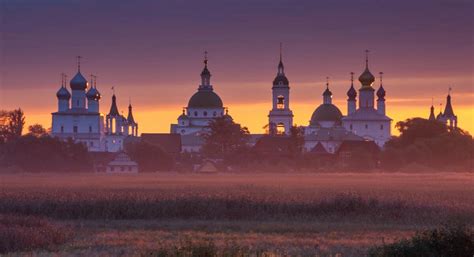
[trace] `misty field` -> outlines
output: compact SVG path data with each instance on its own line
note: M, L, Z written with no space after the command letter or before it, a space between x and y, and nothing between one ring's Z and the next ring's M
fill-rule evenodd
M368 248L411 236L417 231L451 223L461 223L472 227L474 223L474 176L469 173L396 174L386 173L288 174L217 174L213 175L159 173L132 175L60 174L0 174L0 229L0 238L14 234L18 240L12 240L11 245L0 244L0 256L5 251L10 256L29 254L47 256L57 252L60 256L162 256L163 249L193 245L210 245L216 249L230 249L237 252L243 249L269 256L336 256L364 256ZM45 240L45 236L40 233L33 239L27 237L35 231L47 231L46 235L53 235L50 244ZM33 241L37 247L22 247L21 242L28 246L28 240Z

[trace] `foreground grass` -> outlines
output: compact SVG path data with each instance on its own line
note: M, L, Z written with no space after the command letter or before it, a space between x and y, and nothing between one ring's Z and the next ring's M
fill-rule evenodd
M0 215L0 254L5 253L19 251L25 251L39 249L51 249L56 246L65 243L67 240L72 238L72 231L62 226L59 226L48 221L48 220L35 217L28 217L5 215Z
M16 215L30 215L47 217L60 226L67 226L76 232L73 239L53 250L58 256L138 256L158 254L162 251L170 251L184 242L198 238L212 242L219 251L224 250L234 241L240 248L255 253L270 253L285 256L313 256L317 253L322 256L339 253L343 256L365 256L371 246L395 242L401 238L408 238L417 231L435 227L442 223L458 220L472 226L474 218L474 181L471 174L438 174L272 174L244 175L222 174L215 175L143 174L135 176L109 176L89 174L50 174L0 175L0 212ZM35 251L31 254L39 256L51 256L50 251ZM10 253L11 256L22 256L22 253Z

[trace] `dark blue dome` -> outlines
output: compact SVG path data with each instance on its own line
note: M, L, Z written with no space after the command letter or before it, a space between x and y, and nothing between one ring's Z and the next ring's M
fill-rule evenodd
M321 121L333 121L339 123L340 123L343 116L341 112L335 105L331 104L321 104L313 113L310 121L310 125L317 125Z
M56 98L63 99L68 99L66 100L70 99L71 95L70 93L65 87L61 86L61 87L57 92L56 96L58 97Z
M72 90L85 90L87 87L87 81L82 75L79 71L71 80L70 82L70 86Z

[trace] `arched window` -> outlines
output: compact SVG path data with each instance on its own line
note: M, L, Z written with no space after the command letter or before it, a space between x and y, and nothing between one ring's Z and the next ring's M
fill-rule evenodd
M92 126L89 126L89 133L92 133Z
M283 123L278 123L276 129L277 134L281 135L285 133L285 127Z
M196 111L194 111L194 116L198 116L198 112Z
M285 96L279 95L277 98L277 109L283 109L285 108L284 97Z
M64 126L61 126L61 133L64 133Z
M383 124L380 125L380 130L383 130L384 126L383 128Z
M368 129L368 124L365 124L365 129Z
M111 133L115 133L116 131L116 122L115 118L112 118L111 121Z
M213 114L214 117L218 116L217 115L216 111L214 111Z
M205 116L207 116L208 112L207 114L207 111L204 111L203 114Z
M350 130L353 130L353 126L354 125L350 124Z

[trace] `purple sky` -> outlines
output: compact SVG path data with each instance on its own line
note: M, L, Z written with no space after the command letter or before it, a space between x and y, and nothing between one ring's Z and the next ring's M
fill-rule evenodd
M203 51L208 50L214 86L232 112L232 105L264 103L269 102L271 83L276 71L279 42L284 44L284 61L292 89L292 102L320 104L325 76L331 76L333 92L344 110L345 93L349 85L349 72L354 71L357 77L363 70L364 49L370 49L371 70L373 74L384 71L388 101L408 99L411 103L427 110L433 96L436 104L444 101L448 86L452 86L458 108L471 108L474 101L473 82L473 2L468 0L378 1L296 1L292 0L204 1L158 1L18 0L3 0L1 8L0 110L20 106L31 113L33 118L40 111L47 114L54 110L56 100L54 95L59 86L59 73L66 72L71 79L75 72L75 55L83 56L82 70L87 79L91 73L98 75L98 87L104 97L101 111L107 113L111 86L115 86L125 108L128 97L132 97L135 106L144 110L176 108L171 116L178 116L199 82ZM267 107L262 117L252 117L265 123ZM174 120L164 120L167 126ZM44 117L37 120L44 123Z

